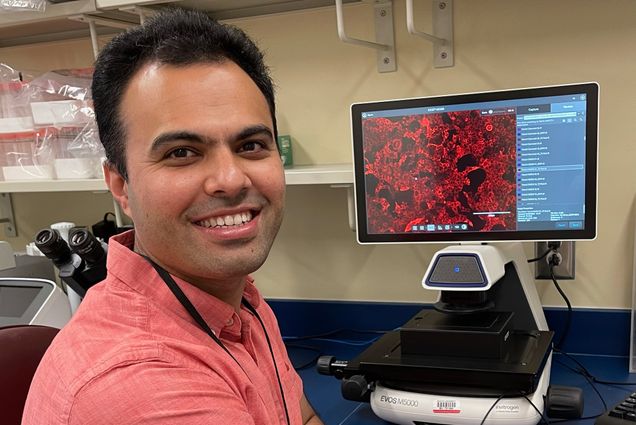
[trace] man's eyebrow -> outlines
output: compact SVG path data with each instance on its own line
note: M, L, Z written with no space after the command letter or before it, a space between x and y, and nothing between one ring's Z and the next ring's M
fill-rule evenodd
M154 139L151 146L151 151L156 151L160 149L163 145L179 140L192 142L199 143L207 143L206 139L202 135L195 133L187 131L172 131L170 132L166 132L161 134Z
M234 138L236 140L242 140L250 137L255 135L264 134L268 136L273 139L273 131L267 126L263 124L256 124L258 125L249 126L240 131Z

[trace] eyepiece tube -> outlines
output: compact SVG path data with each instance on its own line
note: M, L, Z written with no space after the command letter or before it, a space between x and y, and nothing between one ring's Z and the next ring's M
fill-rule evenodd
M85 228L78 228L73 230L72 230L69 236L69 243L70 249L81 257L89 265L94 265L104 260L105 252L100 242Z
M35 244L46 257L50 259L56 264L61 264L70 260L71 256L71 252L68 246L57 230L49 229L43 229L36 234L35 239Z

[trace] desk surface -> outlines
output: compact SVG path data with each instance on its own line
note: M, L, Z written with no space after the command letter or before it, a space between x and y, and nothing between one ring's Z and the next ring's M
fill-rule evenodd
M344 400L340 392L340 382L334 377L319 375L313 366L299 371L304 383L306 395L326 425L379 425L388 423L374 415L369 404ZM578 387L583 389L585 403L584 416L588 417L602 413L605 409L601 401L585 378L567 367L577 367L575 363L563 355L554 353L553 358L550 383ZM636 382L636 374L628 374L628 361L627 357L579 355L572 356L586 367L590 373L599 379L609 381ZM355 357L365 347L328 342L313 343L309 344L318 347L324 354L333 355L338 359L347 360ZM623 400L625 396L636 390L636 386L614 386L595 384L609 407ZM303 364L316 353L302 348L289 347L289 354L295 364ZM592 425L595 419L559 422L559 423Z

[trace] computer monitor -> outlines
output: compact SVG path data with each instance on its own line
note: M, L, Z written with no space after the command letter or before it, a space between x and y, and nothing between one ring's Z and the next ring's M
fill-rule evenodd
M598 83L577 84L362 103L351 106L357 226L358 241L362 243L397 243L420 242L588 240L596 237L598 110Z

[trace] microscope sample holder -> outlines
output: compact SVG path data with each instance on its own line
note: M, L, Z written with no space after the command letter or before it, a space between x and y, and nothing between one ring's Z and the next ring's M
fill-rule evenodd
M472 357L500 359L505 355L510 338L513 312L497 312L487 311L469 315L441 313L435 310L429 310L425 309L411 319L400 329L402 354L412 354L463 357Z

